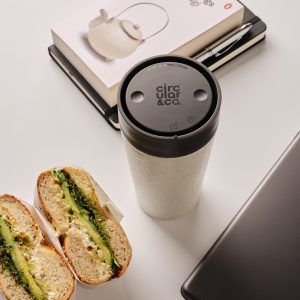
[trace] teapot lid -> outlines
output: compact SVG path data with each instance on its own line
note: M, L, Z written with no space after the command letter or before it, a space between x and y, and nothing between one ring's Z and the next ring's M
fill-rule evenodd
M141 40L142 38L142 34L140 30L138 29L140 28L139 25L133 23L127 20L123 20L119 22L122 28L128 36L136 40Z

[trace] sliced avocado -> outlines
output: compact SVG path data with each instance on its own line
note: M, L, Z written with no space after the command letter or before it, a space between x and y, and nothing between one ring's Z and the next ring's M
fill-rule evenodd
M89 235L98 247L102 250L104 257L105 262L109 265L111 266L112 264L112 258L110 250L106 247L103 241L99 235L96 228L89 222L88 215L84 212L76 205L75 201L71 195L70 195L68 182L64 181L62 184L62 188L65 198L65 200L68 206L72 209L73 213L78 219L78 220L83 226L83 227L87 229Z
M1 247L3 252L1 256L2 261L4 264L15 278L17 282L21 284L25 288L28 293L30 293L35 300L41 300L45 299L44 293L36 283L29 270L30 270L28 265L16 243L11 233L10 229L0 214L0 221Z

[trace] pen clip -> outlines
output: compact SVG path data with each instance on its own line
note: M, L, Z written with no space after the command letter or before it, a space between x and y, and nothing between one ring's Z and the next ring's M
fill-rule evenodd
M234 41L234 42L224 49L223 50L223 51L215 53L215 57L216 57L220 56L228 51L237 43L244 37L242 35L241 37Z

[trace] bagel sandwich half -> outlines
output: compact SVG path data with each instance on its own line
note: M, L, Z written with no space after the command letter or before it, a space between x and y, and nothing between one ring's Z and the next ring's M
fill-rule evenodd
M122 275L128 267L131 257L131 247L124 231L105 204L96 191L96 184L89 174L82 169L71 167L65 167L61 169L56 168L42 173L38 178L37 187L38 205L54 229L58 238L64 254L68 260L69 264L73 269L78 279L83 283L96 285Z
M63 259L49 243L45 239L43 234L29 210L15 197L8 195L2 195L0 198L0 289L6 299L17 300L66 300L71 298L75 288L74 276Z

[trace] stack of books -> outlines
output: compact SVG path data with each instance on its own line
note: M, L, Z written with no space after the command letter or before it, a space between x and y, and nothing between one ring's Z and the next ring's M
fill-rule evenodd
M228 1L224 0L156 0L152 2L137 2L133 0L99 0L92 5L59 23L52 28L53 45L49 46L49 54L60 67L109 123L114 129L119 129L117 109L117 94L120 81L130 68L142 60L154 55L169 54L185 55L196 59L199 58L210 70L214 71L261 41L265 38L266 25L263 21L237 0ZM214 49L218 49L217 53Z

